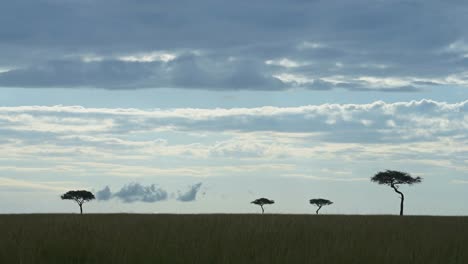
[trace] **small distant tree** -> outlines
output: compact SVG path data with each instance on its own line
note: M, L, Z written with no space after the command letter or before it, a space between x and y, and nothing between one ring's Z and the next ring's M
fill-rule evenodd
M315 205L319 208L316 210L316 214L319 214L319 210L324 206L327 206L333 204L333 202L329 200L320 198L316 198L318 199L312 199L310 200L310 204Z
M262 210L262 214L264 213L264 209L263 206L269 204L274 204L274 200L272 200L265 198L261 198L257 199L251 202L253 204L259 205L260 206Z
M92 200L96 198L95 197L94 194L88 191L84 190L79 190L75 191L69 191L61 196L61 199L64 200L72 200L76 202L79 205L80 209L80 214L83 214L83 211L82 206L84 203Z
M399 189L400 185L404 184L411 185L423 182L421 177L413 177L409 174L405 172L395 171L391 170L387 170L383 172L379 172L372 177L371 181L379 184L386 185L390 186L394 191L400 195L400 215L403 215L404 205L404 200L405 198L403 193Z

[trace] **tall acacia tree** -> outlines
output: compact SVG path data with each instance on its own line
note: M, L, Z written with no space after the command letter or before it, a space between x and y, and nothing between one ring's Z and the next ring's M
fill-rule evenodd
M95 197L94 194L88 191L84 190L79 190L75 191L69 191L61 196L61 199L64 200L72 200L76 202L79 205L80 209L80 214L83 214L83 211L82 206L84 203L92 200L96 198Z
M379 172L372 177L371 181L379 184L386 185L390 186L394 191L400 195L400 215L403 215L404 207L404 200L405 198L403 193L399 189L400 185L404 184L411 185L423 182L421 177L413 177L409 174L405 172L395 171L391 170L387 170L383 172Z
M264 209L263 206L269 204L274 204L274 200L272 200L265 198L261 198L257 199L251 202L253 204L259 205L260 206L262 210L262 214L264 213Z
M320 198L316 198L318 199L312 199L308 202L313 205L315 205L319 208L316 210L316 214L319 214L319 210L324 206L330 205L334 203L333 202L329 200Z

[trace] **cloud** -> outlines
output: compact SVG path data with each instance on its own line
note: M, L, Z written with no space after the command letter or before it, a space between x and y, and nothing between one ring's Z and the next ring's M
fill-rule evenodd
M321 159L329 158L372 159L377 156L386 158L419 161L463 171L468 167L466 161L468 120L466 116L468 101L449 103L430 100L388 103L378 101L367 104L328 104L291 107L274 107L198 109L192 108L157 109L91 108L76 106L36 106L0 107L0 134L3 139L0 143L0 156L26 161L39 159L48 162L48 166L42 167L33 165L0 167L0 172L25 174L33 171L39 173L64 173L72 171L85 175L86 171L120 177L142 177L149 175L205 177L239 174L244 175L266 171L270 173L289 173L296 168L292 161L314 158ZM180 166L170 167L153 158L163 156ZM201 163L193 165L194 160Z
M96 192L96 196L97 200L102 201L107 201L113 198L118 199L125 203L142 202L150 203L168 200L169 196L167 191L161 188L157 187L153 184L146 186L139 183L131 183L122 187L118 192L112 193L108 185L102 189ZM198 192L202 184L201 182L189 187L189 190L183 193L179 192L176 198L176 200L183 202L195 201Z
M168 196L167 192L163 189L157 187L154 184L146 186L142 185L139 183L129 183L121 188L118 192L112 193L108 185L103 189L96 192L96 198L100 201L107 201L113 198L119 199L121 201L125 203L143 202L148 203L152 203L167 200Z
M164 190L155 186L154 184L146 186L142 185L138 183L130 183L121 188L118 192L114 193L112 196L119 199L125 203L142 202L150 203L167 200L169 194Z
M2 127L1 134L11 135L18 133L23 140L20 133L27 133L32 136L35 132L42 137L48 135L63 142L93 144L134 147L142 147L148 143L155 147L164 147L166 143L163 138L149 142L137 142L118 138L133 133L145 133L157 131L188 132L244 132L307 133L324 141L333 142L374 143L432 140L438 137L456 136L463 137L468 126L465 116L468 108L468 101L449 103L427 100L406 102L386 103L381 101L365 104L329 104L292 107L275 107L269 106L253 108L211 109L195 109L191 108L142 110L136 109L87 108L76 106L62 106L0 107L0 123ZM222 152L231 150L224 147L218 150ZM115 135L110 139L109 134Z
M24 1L7 1L1 4L0 45L0 86L19 87L93 87L107 89L172 88L223 90L284 90L289 88L330 89L345 88L353 91L416 92L423 88L444 85L446 89L456 86L467 87L466 73L468 69L467 58L467 16L468 4L462 1L374 1L370 0L344 1L296 1L292 4L277 0L270 1L262 0L250 3L248 10L242 2L216 3L210 0L191 2L171 2L147 1L136 6L132 1L122 0L115 6L110 0L83 1L28 0ZM319 82L306 86L284 82L273 77L282 74L301 75L314 80L323 80L340 76L342 84L326 85ZM358 81L364 77L406 80L408 84L397 86L392 84Z
M309 174L303 174L297 173L295 174L291 174L281 175L284 177L289 178L287 177L296 178L302 178L317 181L341 182L364 182L369 180L368 178L360 177L361 178L355 177L338 177L320 176L316 176Z
M124 56L119 60L115 59L111 60L87 58L85 61L69 60L49 61L44 64L18 69L14 69L0 74L0 86L13 87L94 87L108 89L162 88L192 88L214 90L234 89L273 90L282 90L287 88L285 84L269 74L265 66L254 61L230 61L220 62L213 59L190 55L185 55L171 59L151 60L153 55L146 57L142 55Z
M198 183L189 187L189 190L183 193L179 192L177 198L175 198L179 201L184 202L188 202L195 201L196 199L197 194L201 187L202 183Z
M112 194L110 189L109 186L106 186L105 188L101 190L96 192L96 196L97 200L102 201L106 201L111 199L112 198Z
M121 61L102 61L86 62L67 60L58 60L56 61L49 61L43 64L24 68L11 70L0 74L0 85L6 87L100 87L118 89L133 89L137 86L142 86L139 88L144 88L139 82L152 76L153 68L160 64L158 63L144 63Z
M77 183L55 181L53 182L43 182L31 181L1 177L0 178L0 188L7 188L8 190L12 190L43 191L49 191L49 192L53 191L57 192L58 191L64 191L68 189L73 189L69 186L75 186Z

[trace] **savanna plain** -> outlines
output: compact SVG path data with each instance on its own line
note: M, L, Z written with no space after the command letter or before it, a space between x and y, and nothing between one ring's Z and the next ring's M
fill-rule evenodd
M81 215L63 214L42 215L0 215L0 263L180 263L342 263L371 264L400 263L443 264L468 263L468 217L390 216L301 215L241 215L237 214L195 215L179 215L97 214Z

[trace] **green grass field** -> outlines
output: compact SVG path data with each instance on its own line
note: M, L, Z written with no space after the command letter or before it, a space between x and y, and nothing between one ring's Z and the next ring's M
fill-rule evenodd
M413 263L435 264L468 263L468 217L377 216L255 215L154 215L111 214L103 215L0 215L0 263L14 264L19 263L108 263L112 264L125 263L329 263L354 263L358 264Z

